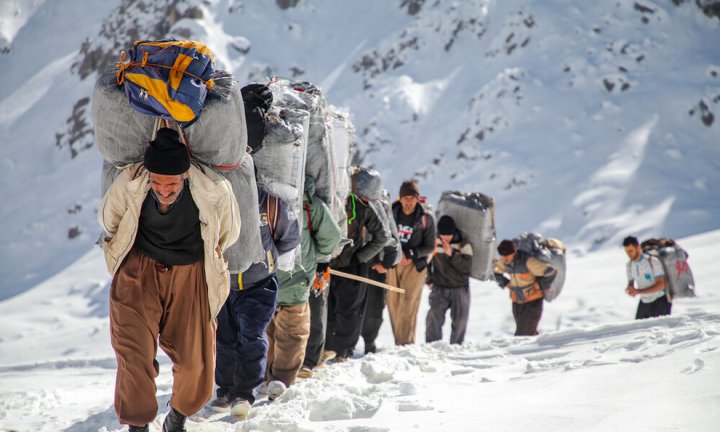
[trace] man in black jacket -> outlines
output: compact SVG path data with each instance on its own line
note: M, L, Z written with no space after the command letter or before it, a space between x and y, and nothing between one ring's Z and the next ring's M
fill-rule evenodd
M450 344L459 344L463 342L467 326L470 305L469 282L471 271L473 251L471 245L461 237L461 233L457 230L453 219L446 215L439 219L437 229L439 236L436 246L435 254L431 263L428 284L431 290L429 297L430 308L426 320L426 343L442 340L442 328L444 324L446 312L449 308L452 322Z
M328 302L328 311L325 349L336 353L335 362L341 362L350 357L360 335L366 302L366 284L350 279L334 276L331 280ZM353 242L345 246L341 253L330 262L330 267L339 271L367 278L368 268L367 264L385 245L390 235L372 206L351 192L346 200L346 211L348 219L348 236Z
M422 291L427 275L427 266L434 250L436 232L434 214L420 202L420 196L416 180L407 180L400 186L399 201L392 204L393 216L397 225L402 245L403 256L401 262L394 268L388 271L387 284L404 289L406 293L388 292L386 300L396 345L414 344L417 317Z

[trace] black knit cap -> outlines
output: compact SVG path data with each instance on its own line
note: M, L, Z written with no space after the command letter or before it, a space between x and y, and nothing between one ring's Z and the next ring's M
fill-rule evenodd
M456 232L456 226L454 221L449 215L444 215L438 220L437 227L438 233L441 235L454 235Z
M405 180L402 184L399 191L399 197L401 198L407 196L413 196L417 197L420 195L417 183L414 179L412 180Z
M499 244L497 248L498 252L501 256L507 256L512 254L516 252L515 246L513 242L510 240L505 239L507 240L504 240Z
M151 173L166 175L177 175L185 173L190 168L190 157L187 149L180 139L178 132L169 128L162 128L157 131L156 139L150 142L146 150L144 157L144 167Z

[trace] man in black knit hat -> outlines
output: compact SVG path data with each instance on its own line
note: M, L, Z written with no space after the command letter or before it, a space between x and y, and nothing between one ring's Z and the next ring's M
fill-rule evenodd
M463 342L467 326L470 304L469 280L471 271L473 254L472 246L464 239L450 216L444 215L439 220L437 225L438 239L436 243L435 254L429 268L428 284L431 290L429 297L430 308L426 320L426 343L442 340L442 329L447 311L450 308L451 322L450 344L459 344Z
M115 391L115 409L120 423L129 425L129 430L136 432L148 431L148 424L157 416L156 386L154 380L159 374L159 364L156 359L157 341L173 363L173 392L169 402L170 410L163 424L163 432L183 432L186 417L195 413L209 400L213 390L215 319L229 292L229 274L221 253L238 239L240 226L239 208L229 182L208 168L191 162L187 149L174 129L162 128L146 150L143 162L129 165L120 173L103 198L97 217L105 233L102 244L108 269L113 278L110 290L110 319L111 341L118 363Z

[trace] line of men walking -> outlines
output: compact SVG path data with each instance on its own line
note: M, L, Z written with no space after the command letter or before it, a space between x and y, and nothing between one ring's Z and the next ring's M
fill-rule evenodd
M423 285L430 286L430 307L426 319L426 343L442 339L442 330L448 309L452 321L450 343L464 342L470 303L469 281L474 249L447 214L438 220L422 198L416 180L403 181L396 202L383 204L353 188L345 203L348 243L338 251L342 232L326 204L316 194L312 178L306 178L301 215L294 215L287 203L258 187L260 231L266 258L240 274L229 274L221 253L238 239L240 225L239 206L227 180L191 160L177 132L163 128L149 145L143 161L125 168L104 197L97 215L105 233L103 247L108 268L113 277L110 300L111 340L118 362L115 405L120 423L128 424L131 431L146 431L157 413L154 378L158 376L157 340L172 362L174 381L169 413L164 420L163 432L183 431L186 418L201 409L218 386L210 408L246 417L258 395L266 394L271 401L279 396L300 377L307 377L331 358L340 363L350 358L360 337L364 338L365 354L374 352L386 305L396 345L413 344ZM507 239L497 247L501 258L494 269L499 284L510 289L518 335L534 335L542 312L542 295L537 278L552 276L554 269L519 250ZM300 257L287 268L280 268L284 258L299 248ZM372 281L396 287L405 292L387 291L372 285Z

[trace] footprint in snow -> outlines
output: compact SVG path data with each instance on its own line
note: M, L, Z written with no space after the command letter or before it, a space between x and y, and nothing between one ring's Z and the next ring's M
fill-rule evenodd
M705 362L704 360L700 358L696 358L693 363L694 364L682 370L682 373L688 374L688 375L696 372L700 370L705 366Z

